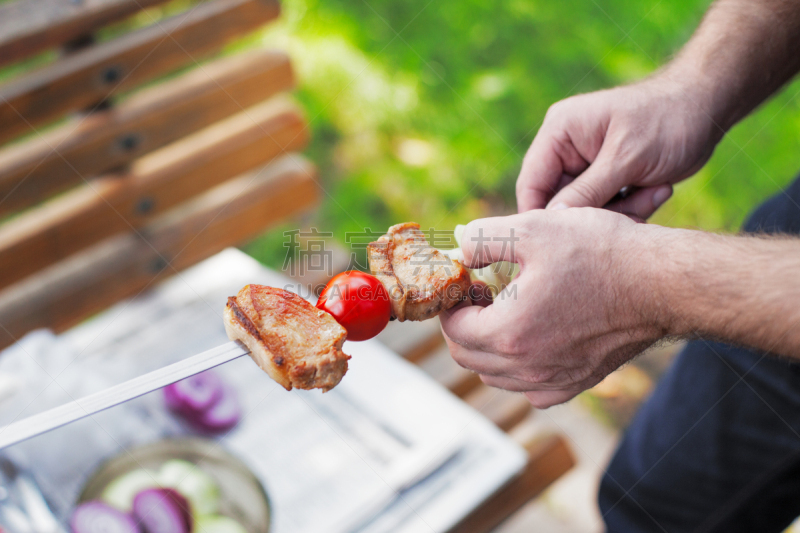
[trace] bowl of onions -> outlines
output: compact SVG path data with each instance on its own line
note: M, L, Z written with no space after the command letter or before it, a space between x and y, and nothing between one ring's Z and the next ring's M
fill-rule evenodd
M104 463L90 478L81 494L70 523L73 533L268 533L270 529L270 504L263 486L242 462L222 449L216 441L200 438L166 439L135 448Z

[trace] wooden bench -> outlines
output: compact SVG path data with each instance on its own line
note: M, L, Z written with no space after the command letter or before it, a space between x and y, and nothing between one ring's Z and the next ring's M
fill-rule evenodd
M227 43L266 24L280 14L277 0L207 0L165 19L152 9L166 0L20 0L0 5L0 65L18 73L0 86L0 234L0 347L7 346L29 331L44 327L60 331L231 245L253 238L272 224L315 206L319 197L314 167L295 152L306 145L309 133L301 111L288 99L275 95L293 88L294 80L288 56L280 51L259 50L228 57L216 57ZM105 41L94 36L105 27L138 13L148 24Z

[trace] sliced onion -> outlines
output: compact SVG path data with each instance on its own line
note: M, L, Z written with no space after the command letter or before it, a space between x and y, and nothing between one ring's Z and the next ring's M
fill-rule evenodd
M223 393L223 383L219 376L213 371L206 371L170 385L164 388L164 397L167 407L175 413L188 417L196 416L210 408L218 402Z
M243 526L233 519L225 516L204 516L198 520L197 525L198 532L203 533L247 533L247 530Z
M72 533L141 533L135 521L128 515L100 501L92 501L79 505L73 512L70 522Z
M138 469L127 473L117 478L107 485L100 497L103 501L120 510L127 512L131 512L134 497L138 493L145 489L157 487L156 474L144 469Z
M133 515L146 533L190 533L192 529L192 514L187 499L175 490L167 488L168 489L147 489L137 494L133 503Z
M226 387L223 392L222 396L217 403L207 410L197 416L188 419L193 426L201 431L212 434L220 433L228 430L234 427L241 420L241 408L235 390Z
M472 281L483 281L489 288L493 299L496 299L501 292L509 285L518 274L520 269L517 264L508 262L499 262L477 269L469 269L470 275ZM466 226L462 225L457 225L454 231L454 235L458 246L461 259L460 260L463 264L463 252L460 251L462 237ZM450 255L452 259L454 252L450 251Z
M175 459L164 463L159 471L158 480L162 486L172 488L176 490L189 500L192 510L196 516L216 513L219 507L220 499L220 489L214 479L206 472L199 467L187 461Z

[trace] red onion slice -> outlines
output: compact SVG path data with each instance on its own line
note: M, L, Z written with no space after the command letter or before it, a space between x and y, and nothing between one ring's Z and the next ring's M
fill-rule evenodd
M240 420L242 415L241 408L236 391L231 388L224 388L222 396L216 404L206 411L198 416L192 417L189 422L199 430L207 433L214 434L220 433L230 429L237 425Z
M133 513L134 517L142 527L145 533L190 533L192 529L192 517L188 501L179 493L172 489L146 489L135 496L133 504Z
M92 501L79 505L73 512L70 522L72 533L141 533L135 521L128 515L104 503L97 501Z
M219 376L213 371L206 371L165 387L163 392L167 408L176 413L188 417L197 415L207 410L217 403L223 394L223 383Z

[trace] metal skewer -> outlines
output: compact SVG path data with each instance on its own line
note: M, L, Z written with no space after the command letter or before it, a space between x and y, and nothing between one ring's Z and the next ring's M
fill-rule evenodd
M13 445L38 435L110 408L204 371L249 354L249 350L237 341L233 341L183 360L98 392L10 424L0 428L0 449Z

